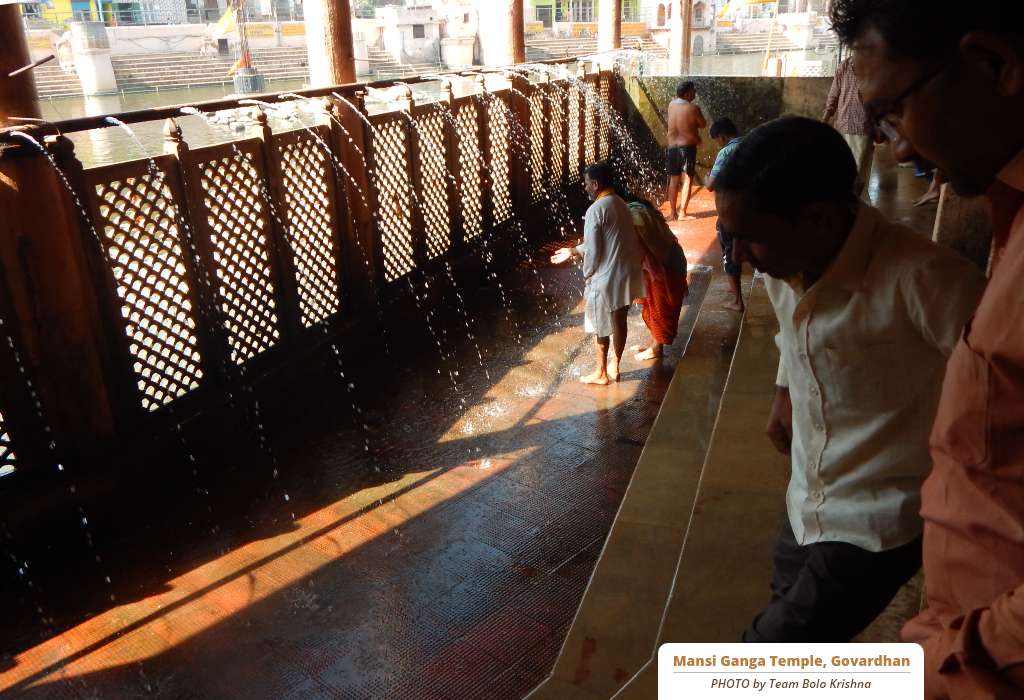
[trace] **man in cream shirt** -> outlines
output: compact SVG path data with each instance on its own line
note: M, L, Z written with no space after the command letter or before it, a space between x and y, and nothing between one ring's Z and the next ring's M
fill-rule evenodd
M921 566L920 486L930 467L928 436L935 413L947 359L984 289L984 276L966 260L902 226L893 224L851 194L857 168L846 142L830 126L808 119L788 116L751 131L715 182L720 223L734 238L734 254L768 276L765 283L781 326L777 339L781 357L768 434L777 449L791 455L791 477L786 499L788 516L777 540L771 602L743 633L745 642L847 641L864 629Z

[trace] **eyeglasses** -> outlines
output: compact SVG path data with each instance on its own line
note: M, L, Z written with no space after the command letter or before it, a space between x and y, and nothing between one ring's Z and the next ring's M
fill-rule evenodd
M932 70L927 72L914 81L896 97L888 101L884 108L871 110L875 112L875 125L888 139L895 140L899 138L899 134L892 122L892 118L901 119L905 100L923 88L944 71L946 65L940 65Z

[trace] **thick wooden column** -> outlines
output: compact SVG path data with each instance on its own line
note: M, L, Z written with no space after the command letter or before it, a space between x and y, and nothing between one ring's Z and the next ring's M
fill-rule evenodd
M509 50L509 63L514 64L524 63L526 61L525 50L524 17L522 0L508 0L509 4L508 44Z
M20 341L25 365L39 392L43 415L59 448L69 454L88 454L111 441L115 432L109 350L111 339L107 337L101 319L100 304L89 257L103 255L98 241L50 161L29 144L0 156L0 245L0 277L4 285L5 304L13 316L3 319L5 330ZM71 141L61 136L47 136L33 130L33 138L42 141L84 203L80 163L75 158Z
M304 4L306 35L311 85L315 87L323 87L356 82L355 60L352 30L352 18L349 0L307 0Z
M41 116L36 87L32 70L27 70L9 78L10 73L29 64L30 60L19 4L0 5L0 76L0 127L11 125L10 117L24 117L37 118Z
M599 20L597 52L606 52L621 48L622 0L601 0L598 9Z

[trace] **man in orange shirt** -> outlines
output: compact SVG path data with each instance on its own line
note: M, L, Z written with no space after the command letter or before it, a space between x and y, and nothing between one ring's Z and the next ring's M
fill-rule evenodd
M994 236L992 274L987 290L951 357L930 442L934 467L922 490L922 513L925 523L923 553L928 608L904 627L903 637L925 647L926 698L964 700L1024 698L1024 292L1020 291L1024 275L1024 1L992 0L952 12L926 0L832 0L831 13L836 33L852 49L863 101L881 130L893 140L897 160L907 161L916 153L936 163L960 195L988 195L993 204Z

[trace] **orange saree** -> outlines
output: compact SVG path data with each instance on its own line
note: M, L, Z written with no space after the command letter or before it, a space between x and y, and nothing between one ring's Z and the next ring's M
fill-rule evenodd
M671 344L676 336L683 302L688 292L686 273L687 264L682 249L659 213L642 204L631 204L634 224L644 252L643 266L646 290L645 297L637 301L642 307L642 317L656 343Z

